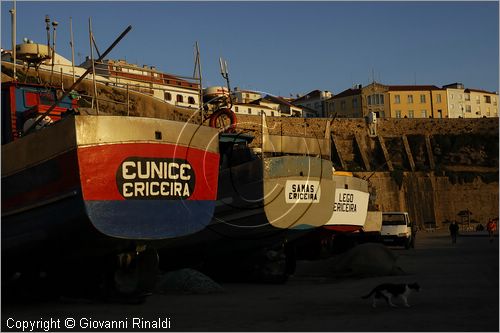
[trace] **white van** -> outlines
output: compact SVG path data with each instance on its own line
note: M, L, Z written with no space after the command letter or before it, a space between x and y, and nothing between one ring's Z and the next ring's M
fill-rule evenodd
M382 217L382 223L381 234L382 242L389 244L400 245L404 246L407 250L410 247L412 239L412 228L410 220L407 212L383 212Z

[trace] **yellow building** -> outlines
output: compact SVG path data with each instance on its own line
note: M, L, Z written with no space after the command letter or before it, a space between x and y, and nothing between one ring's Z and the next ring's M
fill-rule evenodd
M378 118L448 118L447 97L446 90L433 85L385 85L375 82L364 87L358 86L346 90L334 96L327 101L327 108L329 116L336 115L343 118L353 118L366 117L370 112L374 112Z
M446 91L433 85L392 85L388 87L387 95L388 93L389 110L390 114L386 117L397 118L447 118L448 116L446 100Z
M388 91L390 86L385 85L375 82L374 82L362 88L362 96L363 116L367 116L370 112L374 112L378 118L386 118L391 117L390 112L390 107Z

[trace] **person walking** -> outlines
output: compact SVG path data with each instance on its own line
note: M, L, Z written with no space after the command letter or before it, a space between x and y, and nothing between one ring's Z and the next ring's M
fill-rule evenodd
M459 227L456 221L454 221L450 224L449 228L450 234L452 240L452 244L455 244L456 242L457 237L459 229Z
M493 242L494 238L494 236L496 229L496 224L494 220L490 218L487 224L486 228L488 232L490 242Z

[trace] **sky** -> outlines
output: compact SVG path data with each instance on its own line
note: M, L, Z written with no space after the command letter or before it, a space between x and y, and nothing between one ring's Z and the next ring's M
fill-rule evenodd
M227 61L231 88L249 89L286 97L302 95L316 89L330 91L336 94L357 84L365 85L375 81L390 85L430 84L440 86L460 81L468 88L499 91L499 1L389 2L333 1L223 2L123 1L17 1L17 44L25 37L37 43L46 43L45 14L59 23L56 32L56 52L71 60L70 37L70 17L72 17L75 51L75 62L80 63L90 54L89 32L89 17L98 48L101 53L131 24L132 29L109 55L109 59L125 59L132 64L154 66L161 71L182 76L193 76L195 42L199 43L204 87L226 84L219 71L219 56ZM10 10L14 2L1 0L1 48L12 49Z

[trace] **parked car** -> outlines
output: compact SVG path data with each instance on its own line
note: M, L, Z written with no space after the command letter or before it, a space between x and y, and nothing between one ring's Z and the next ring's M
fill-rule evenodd
M407 212L383 212L382 216L382 220L381 237L383 243L387 244L403 246L407 249L409 249L411 245L412 239L412 225L409 216Z

